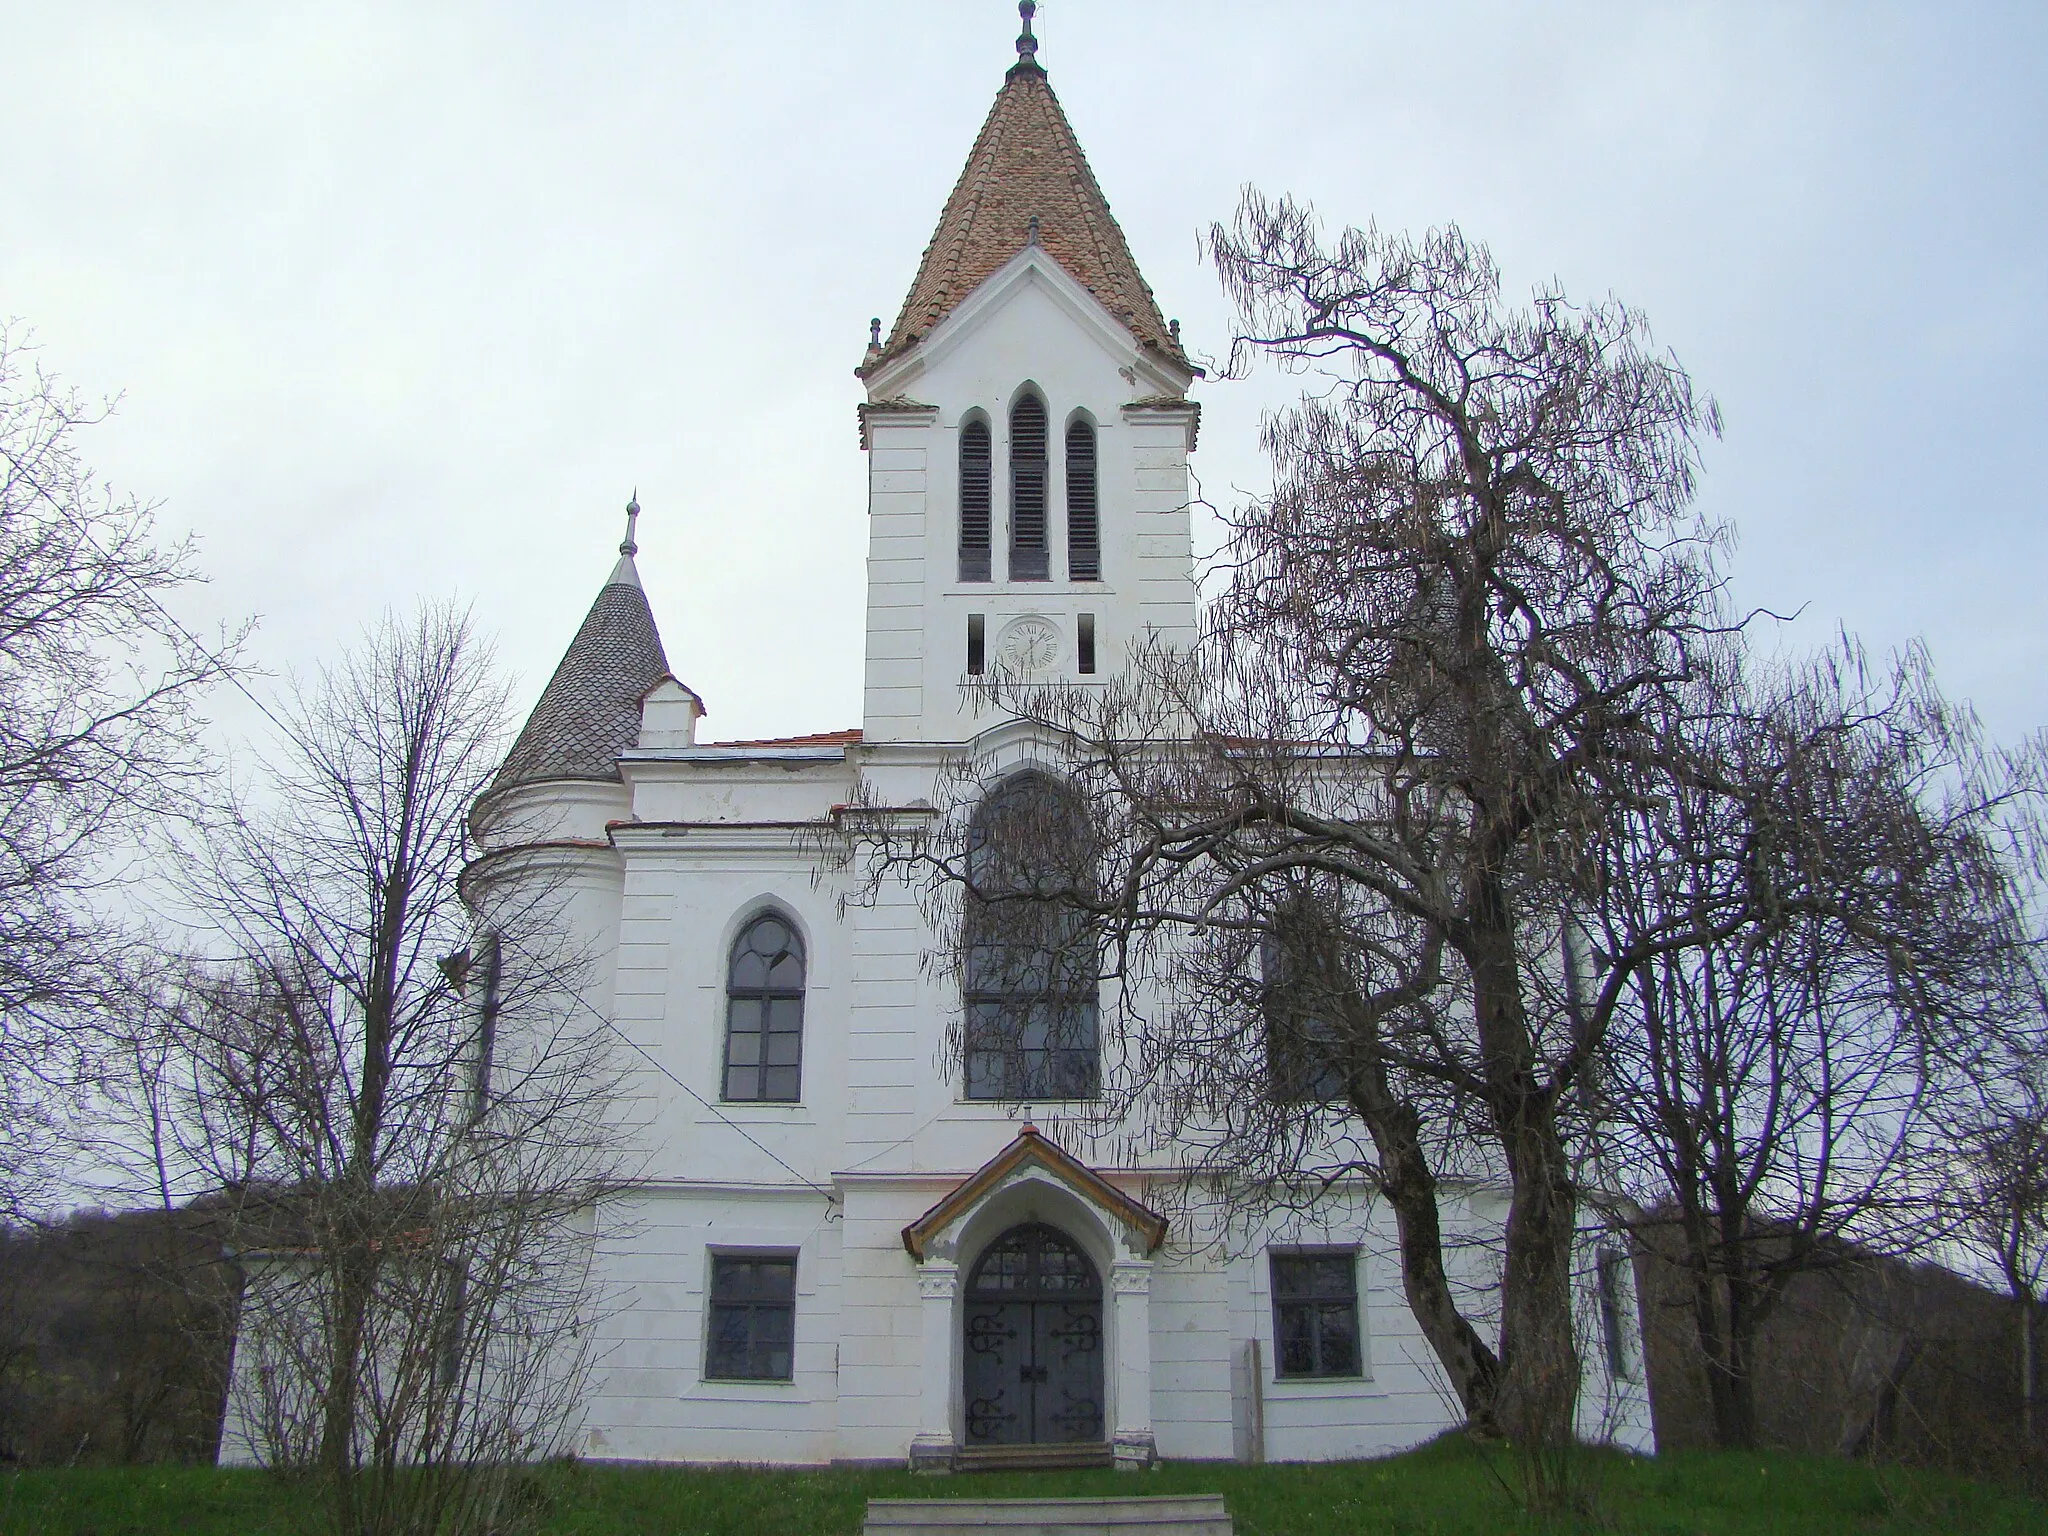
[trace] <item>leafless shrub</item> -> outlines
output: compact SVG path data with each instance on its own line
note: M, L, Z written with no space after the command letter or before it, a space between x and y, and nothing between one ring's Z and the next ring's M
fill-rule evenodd
M544 864L517 855L473 864L464 821L498 761L503 696L463 615L429 610L407 624L391 619L288 708L289 733L263 803L197 849L188 882L203 950L156 986L161 1068L146 1078L152 1153L194 1187L229 1190L229 1240L246 1272L229 1430L256 1459L312 1477L331 1527L344 1532L508 1529L516 1466L561 1450L579 1400L591 1313L590 1212L619 1176L608 1112L615 1080L603 1021L580 1005L581 957L565 949L558 892Z

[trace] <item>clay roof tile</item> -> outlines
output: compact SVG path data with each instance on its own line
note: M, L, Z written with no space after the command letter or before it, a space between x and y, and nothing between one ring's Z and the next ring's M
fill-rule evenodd
M559 779L617 779L617 757L635 745L640 733L642 696L669 672L660 637L630 554L622 555L540 697L491 786L491 794L528 783Z
M1036 215L1038 243L1146 347L1156 349L1183 369L1193 369L1140 272L1042 68L1026 62L1010 70L942 212L906 300L885 343L871 352L857 373L865 376L922 340L974 290L1029 243Z

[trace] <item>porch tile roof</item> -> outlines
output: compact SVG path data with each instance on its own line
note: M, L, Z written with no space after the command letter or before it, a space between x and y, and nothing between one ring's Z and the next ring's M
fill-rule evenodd
M1035 1161L1089 1202L1110 1211L1145 1241L1147 1253L1155 1252L1165 1240L1169 1220L1118 1189L1113 1183L1071 1155L1028 1122L1000 1153L901 1231L905 1249L921 1263L925 1258L929 1241L1016 1168Z

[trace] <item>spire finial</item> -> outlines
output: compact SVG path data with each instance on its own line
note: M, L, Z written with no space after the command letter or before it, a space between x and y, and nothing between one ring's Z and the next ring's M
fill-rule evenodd
M1036 246L1040 244L1040 215L1034 211L1029 217L1027 233L1027 245Z
M1016 48L1021 66L1038 67L1036 59L1037 41L1032 31L1032 20L1036 10L1036 0L1019 0L1018 8L1022 23L1022 30L1016 41Z
M618 547L621 555L629 558L637 554L636 530L640 507L637 500L637 487L626 507L627 523L625 538Z
M878 316L871 319L870 349L879 349L881 345L881 330L882 322Z

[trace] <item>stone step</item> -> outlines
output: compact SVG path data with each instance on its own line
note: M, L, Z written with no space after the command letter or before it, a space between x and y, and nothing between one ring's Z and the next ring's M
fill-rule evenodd
M994 1530L1005 1536L1233 1536L1233 1526L1221 1495L1022 1499L870 1499L863 1531L869 1536L960 1536Z
M961 1448L954 1453L953 1466L957 1472L981 1471L1105 1468L1115 1464L1112 1443L1105 1442L1059 1442Z

